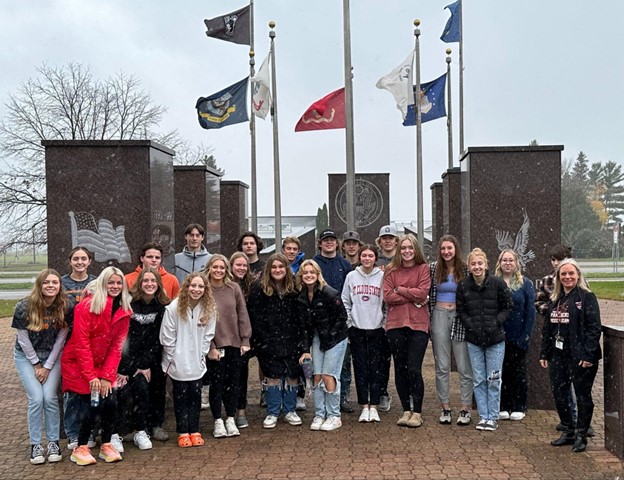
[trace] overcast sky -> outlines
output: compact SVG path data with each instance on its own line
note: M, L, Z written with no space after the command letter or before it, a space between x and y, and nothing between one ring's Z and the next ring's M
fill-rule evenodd
M563 158L574 158L582 149L592 161L624 161L624 56L622 52L624 4L621 0L595 2L563 0L508 2L497 0L464 0L464 46L465 146L526 145L534 138L542 145L563 144ZM186 0L182 2L159 0L48 0L0 0L0 116L9 92L15 92L21 82L35 75L40 64L63 65L73 61L89 65L96 77L103 78L120 71L138 76L155 101L169 109L161 126L163 131L176 128L193 143L212 146L219 165L227 171L226 178L250 182L248 123L204 131L198 124L194 106L198 97L210 95L248 75L248 47L206 37L203 20L244 7L244 0ZM387 0L380 2L351 0L351 35L354 84L355 172L389 172L391 181L390 209L392 221L408 221L416 218L415 127L404 127L391 94L375 87L376 81L404 60L414 44L413 19L421 19L421 82L432 80L445 72L445 48L452 47L453 105L455 158L458 153L458 43L444 44L439 38L449 14L444 8L451 0ZM344 130L294 133L294 125L310 103L343 86L342 0L255 0L255 47L258 66L269 51L268 20L276 21L276 55L283 215L313 215L327 199L327 174L345 172ZM430 185L439 180L447 165L447 135L445 118L423 124L425 224L431 223ZM257 120L259 215L273 215L272 137L270 120Z

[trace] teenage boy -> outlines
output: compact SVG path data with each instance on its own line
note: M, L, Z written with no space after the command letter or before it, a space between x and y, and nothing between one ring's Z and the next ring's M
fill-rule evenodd
M185 240L186 244L182 252L175 254L175 274L180 284L182 284L185 278L191 273L203 270L212 256L203 245L205 230L200 224L192 223L187 226L185 230Z
M359 233L352 231L348 231L343 234L342 245L342 252L345 259L351 264L352 268L355 268L359 263L359 250L362 245Z
M165 268L161 265L163 253L163 249L160 243L155 243L151 242L144 245L141 250L140 257L140 263L134 271L125 276L129 289L134 285L142 269L146 267L151 267L157 269L161 277L165 292L170 299L176 298L180 290L180 284L175 276L167 272Z
M237 250L244 253L248 257L249 261L250 271L256 280L260 277L265 266L265 262L259 258L258 254L264 248L264 244L261 238L254 232L249 231L243 233L239 238L237 245Z
M296 237L288 236L282 242L282 252L287 259L290 265L292 271L295 276L298 271L299 267L305 256L305 253L300 251L301 249L301 244L300 240Z

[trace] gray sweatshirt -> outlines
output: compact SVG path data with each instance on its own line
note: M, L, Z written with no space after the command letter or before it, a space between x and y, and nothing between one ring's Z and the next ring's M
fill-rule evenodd
M347 323L349 327L355 327L361 329L370 330L383 327L385 320L385 310L383 302L383 272L377 265L368 275L363 271L361 265L347 275L342 292L342 299L348 315L348 319Z

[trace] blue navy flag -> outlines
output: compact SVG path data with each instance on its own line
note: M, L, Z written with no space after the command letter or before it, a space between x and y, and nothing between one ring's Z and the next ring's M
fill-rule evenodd
M414 92L415 98L420 97L421 105L421 121L422 123L446 116L445 101L446 73L431 82L421 84L421 93L419 97L416 93L416 87L414 87ZM416 125L416 105L413 103L408 106L408 111L403 124L405 126L412 126Z
M196 107L198 115L198 119L201 127L207 129L213 129L248 121L247 107L246 105L248 77L208 97L201 97L197 100Z
M451 16L448 20L441 36L440 39L446 43L459 42L460 40L461 16L461 5L460 0L456 0L458 1L444 7L449 9Z

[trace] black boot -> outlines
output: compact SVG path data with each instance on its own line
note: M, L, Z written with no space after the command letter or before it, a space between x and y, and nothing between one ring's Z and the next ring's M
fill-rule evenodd
M565 430L564 430L559 438L550 442L551 445L556 447L560 446L571 445L575 443L575 436L574 431L571 427L567 426Z
M581 433L577 433L574 439L572 450L574 452L582 452L586 450L587 444L587 437Z

